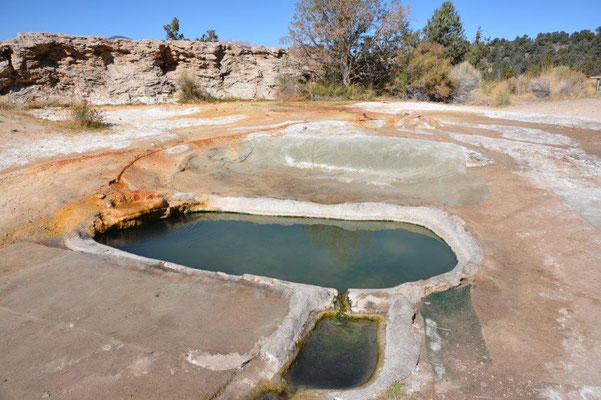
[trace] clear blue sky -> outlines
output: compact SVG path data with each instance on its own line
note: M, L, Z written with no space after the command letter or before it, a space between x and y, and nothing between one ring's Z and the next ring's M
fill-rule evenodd
M174 15L180 19L181 30L188 38L195 38L208 29L215 29L221 39L233 39L271 46L278 46L280 38L286 35L288 25L294 10L294 0L181 0L146 1L112 0L97 1L86 0L0 0L0 40L12 38L19 32L36 31L105 36L121 35L136 39L164 39L162 25L168 23ZM569 32L585 29L593 30L601 24L601 0L454 0L464 24L468 38L472 39L478 26L482 26L485 36L512 38L526 34L534 37L537 33L563 30ZM405 0L403 4L411 6L412 26L420 29L443 0Z

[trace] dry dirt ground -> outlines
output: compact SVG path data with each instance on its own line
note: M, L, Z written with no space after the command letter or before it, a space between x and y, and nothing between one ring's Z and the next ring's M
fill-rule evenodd
M140 265L135 261L66 250L64 239L75 232L92 232L116 225L127 226L139 218L186 204L182 194L281 198L323 203L374 201L436 207L462 220L483 251L483 260L461 302L463 309L441 329L448 335L470 318L470 328L441 342L455 344L461 351L443 347L443 356L434 358L426 315L437 315L431 307L418 314L413 327L422 342L422 355L413 375L380 398L496 399L500 398L601 399L601 99L566 103L546 103L499 109L432 105L417 103L309 103L243 102L182 106L105 107L109 131L74 132L53 121L64 117L64 110L0 111L0 399L47 398L212 398L219 395L292 308L290 297L272 287L181 274ZM258 134L279 137L399 137L454 144L464 149L469 182L480 182L476 191L470 184L466 196L452 197L465 187L428 178L417 186L403 186L397 191L346 176L344 171L307 176L303 166L268 164L247 171L236 165L244 162L237 151ZM198 362L201 353L211 362Z

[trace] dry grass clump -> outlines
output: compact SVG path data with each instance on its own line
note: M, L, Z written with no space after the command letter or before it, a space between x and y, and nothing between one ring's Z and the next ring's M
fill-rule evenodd
M497 106L506 106L511 104L511 92L507 83L508 82L501 82L495 86L491 91L491 95L494 100L494 104Z
M555 67L541 74L541 78L548 80L550 84L551 96L558 98L567 97L580 97L591 94L589 91L589 78L581 72L573 70L568 67Z
M471 104L493 106L506 106L511 104L512 96L512 92L511 87L507 80L503 81L497 82L484 82L481 87L473 91Z
M8 102L0 101L0 109L1 111L12 110L16 108L16 105L13 103Z
M539 99L552 99L575 98L593 95L594 91L591 82L583 73L573 70L568 67L563 66L548 69L543 72L539 76L526 74L516 78L511 78L506 81L510 89L512 95L518 96L523 100L531 99L535 97Z
M407 398L407 392L402 383L398 382L393 382L386 390L379 394L376 400L398 400L402 399Z
M276 96L279 100L288 101L296 101L307 100L311 101L330 100L369 100L374 98L376 94L372 88L368 88L353 84L347 86L338 83L313 81L305 83L294 77L290 76L279 76Z
M481 86L482 79L481 74L476 68L466 61L453 67L448 75L455 83L454 95L453 102L466 103L472 100L475 90Z
M532 78L526 75L522 75L518 77L513 77L506 80L507 83L512 95L521 96L531 97L532 93L529 90L529 86L531 82Z
M176 84L179 91L179 103L202 102L206 102L212 100L212 96L205 90L200 87L195 77L190 73L190 72L186 71L181 73L177 80Z
M331 83L309 82L303 86L302 95L308 100L369 100L375 97L375 93L372 89L352 84L348 86L335 83Z
M289 75L282 75L278 77L276 93L276 99L283 101L299 101L304 100L303 91L303 83L297 78L293 76Z
M488 105L492 105L492 100L485 90L481 87L473 91L472 96L472 100L471 98L470 104L477 105L481 105L483 106Z
M549 80L543 77L537 77L539 78L532 79L529 84L528 91L533 93L536 97L540 99L549 98L551 94L551 84Z
M489 82L483 82L480 88L473 91L472 103L482 105L494 105L501 106L510 104L512 99L523 101L538 99L564 99L586 97L595 95L594 82L586 77L583 73L573 70L568 67L555 67L543 71L540 75L526 74L500 81Z
M80 102L73 104L70 109L70 114L71 118L70 121L76 128L89 129L103 129L107 127L105 123L103 114L97 109L91 106L87 100L84 100Z
M297 388L288 387L286 383L277 384L267 380L261 379L255 387L252 392L248 398L250 400L267 400L271 399L275 400L278 399L299 398L303 397L295 396Z
M5 101L0 101L0 110L31 110L49 108L69 107L72 105L69 103L61 102L54 100L35 100L31 99L23 102Z
M56 100L28 100L21 105L21 109L22 108L26 110L38 109L53 108L65 107L69 107L73 104L58 101Z

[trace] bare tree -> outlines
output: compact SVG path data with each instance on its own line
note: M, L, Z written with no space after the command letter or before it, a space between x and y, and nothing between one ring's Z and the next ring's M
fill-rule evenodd
M400 0L299 0L296 4L296 10L291 23L287 40L293 44L291 51L318 74L334 74L348 87L359 71L360 61L375 49L381 52L385 47L389 47L399 38L399 34L407 29L408 9L401 6Z

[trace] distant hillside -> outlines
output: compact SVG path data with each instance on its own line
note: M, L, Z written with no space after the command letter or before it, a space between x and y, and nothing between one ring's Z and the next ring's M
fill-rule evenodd
M567 65L588 75L601 75L601 27L598 27L595 33L589 30L585 30L570 34L563 32L541 33L534 39L526 35L510 41L505 39L494 39L486 45L486 55L485 59L489 67L496 76L505 78L522 74L527 71L536 72L547 67L562 65Z

